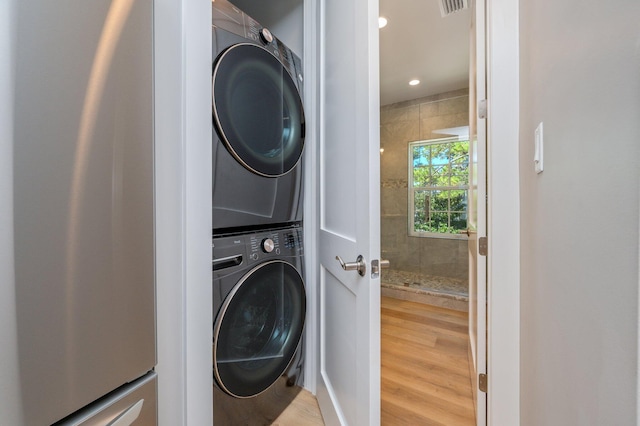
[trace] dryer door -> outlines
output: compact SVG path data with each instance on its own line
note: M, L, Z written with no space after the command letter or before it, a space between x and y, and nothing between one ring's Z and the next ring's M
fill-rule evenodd
M232 290L223 303L218 314L214 327L213 355L214 359L214 376L219 387L228 394L240 398L246 398L255 396L267 389L284 373L295 354L302 335L306 309L306 298L303 281L300 275L292 265L283 261L270 261L257 266L245 275Z
M305 123L302 102L296 86L290 74L273 54L257 45L242 43L228 48L219 56L214 64L212 81L213 109L213 120L217 131L229 151L244 167L262 176L275 177L286 174L299 162L303 149L305 133Z

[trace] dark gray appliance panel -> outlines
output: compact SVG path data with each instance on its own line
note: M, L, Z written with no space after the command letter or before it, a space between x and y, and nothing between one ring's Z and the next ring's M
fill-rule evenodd
M236 111L233 115L232 125L242 130L244 143L251 152L255 146L270 147L269 149L257 149L252 154L259 159L256 163L276 161L289 149L298 154L294 168L288 164L280 170L273 171L259 167L235 149L239 142L242 147L243 141L228 142L233 132L220 132L220 122L212 116L213 133L212 160L213 171L212 182L212 210L213 232L217 235L303 221L303 164L301 156L305 132L303 107L298 100L294 102L292 97L302 97L303 74L301 60L274 35L270 43L261 35L264 27L226 0L217 0L212 5L212 79L215 68L221 64L217 61L224 56L228 49L241 44L253 44L268 52L283 65L278 73L294 86L288 85L288 94L278 100L277 96L259 97L235 106ZM283 130L281 139L248 137L258 132L261 137L265 135L251 111L257 110L271 108L270 113L280 110L279 119ZM215 83L212 89L212 100L214 108L229 109L229 103L216 104ZM254 83L264 88L268 79L257 78ZM238 103L242 97L235 93L230 97ZM266 107L254 105L259 98ZM287 149L272 149L282 143ZM235 84L222 84L222 87L233 88ZM283 113L290 108L295 114ZM287 108L281 108L286 100ZM262 67L249 68L256 70Z

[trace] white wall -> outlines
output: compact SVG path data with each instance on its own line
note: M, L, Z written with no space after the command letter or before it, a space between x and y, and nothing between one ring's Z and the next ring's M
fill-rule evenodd
M521 94L520 111L521 222L521 425L633 425L637 420L636 408L638 355L637 348L640 136L640 3L636 0L621 0L613 2L575 0L520 1ZM534 174L533 155L534 128L544 121L544 173Z
M13 235L13 112L14 34L13 19L15 7L15 0L1 0L0 5L0 341L2 345L0 352L0 411L3 423L17 425L22 424L22 411L20 393L17 334L17 322L15 304L15 293Z

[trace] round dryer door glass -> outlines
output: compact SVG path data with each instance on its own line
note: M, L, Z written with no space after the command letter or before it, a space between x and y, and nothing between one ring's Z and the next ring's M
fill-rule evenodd
M230 395L241 398L248 398L259 394L275 383L284 372L295 355L302 333L306 309L306 299L303 281L300 275L292 265L283 261L271 261L258 266L246 274L228 295L220 309L214 327L214 376L221 389Z
M302 102L296 86L290 74L276 57L262 47L250 44L237 44L224 51L217 59L214 65L212 81L213 101L213 120L218 134L232 155L246 168L260 175L274 177L284 175L296 166L302 154L305 134L305 124Z

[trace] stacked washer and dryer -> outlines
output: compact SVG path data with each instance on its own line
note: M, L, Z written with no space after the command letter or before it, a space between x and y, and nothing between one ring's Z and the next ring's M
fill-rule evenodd
M305 122L302 101L302 62L296 55L266 28L225 0L214 0L212 4L213 65L212 70L213 132L213 323L214 424L268 424L287 406L301 388L303 367L302 338L306 310L306 297L303 276L302 183L302 156L305 134Z

